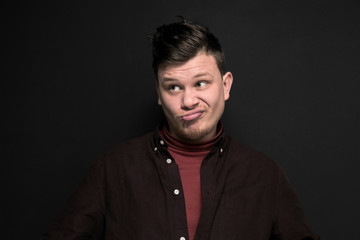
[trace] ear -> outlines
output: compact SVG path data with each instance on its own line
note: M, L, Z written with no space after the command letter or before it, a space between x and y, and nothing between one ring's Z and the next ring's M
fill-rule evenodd
M233 81L233 76L231 72L226 72L228 73L224 74L223 79L224 98L225 101L229 99L230 95L230 92Z
M160 97L160 93L158 80L156 80L155 84L156 90L158 97L158 105L162 106L160 105L162 105Z

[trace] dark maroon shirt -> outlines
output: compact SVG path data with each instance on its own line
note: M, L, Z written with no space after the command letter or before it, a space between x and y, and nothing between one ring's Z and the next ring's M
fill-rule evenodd
M184 197L178 166L174 162L168 163L167 159L173 159L168 151L166 142L161 138L158 129L151 134L123 143L105 154L93 164L88 175L73 196L65 208L53 221L43 239L96 239L179 240L189 240ZM266 156L248 148L222 133L208 154L202 162L200 171L202 207L200 217L195 236L195 240L222 240L243 239L256 240L279 239L289 240L306 239L318 239L305 218L304 214L288 181L280 167Z

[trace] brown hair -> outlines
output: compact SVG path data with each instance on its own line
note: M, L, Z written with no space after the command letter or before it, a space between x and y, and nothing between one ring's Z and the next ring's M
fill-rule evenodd
M204 51L214 57L221 74L224 75L226 71L225 66L225 58L224 53L218 40L207 28L191 22L181 17L181 21L167 25L163 25L157 28L155 33L151 37L152 42L153 64L152 64L156 77L158 72L159 66L163 64L177 64L186 62L197 55L200 51Z

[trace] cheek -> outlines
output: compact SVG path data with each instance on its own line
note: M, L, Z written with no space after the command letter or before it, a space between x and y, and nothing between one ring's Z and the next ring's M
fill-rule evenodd
M217 89L207 94L207 100L208 104L214 108L216 108L222 105L224 101L224 96L223 92L219 91L219 89Z
M164 111L165 112L173 114L177 112L178 107L177 104L178 106L176 99L170 98L162 98L162 107Z

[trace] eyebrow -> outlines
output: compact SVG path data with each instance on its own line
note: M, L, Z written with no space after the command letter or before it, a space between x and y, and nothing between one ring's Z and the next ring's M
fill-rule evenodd
M211 76L213 75L207 72L203 72L205 73L200 73L194 76L194 78L196 78L206 76Z
M170 78L162 78L162 82L166 82L177 81L176 79Z
M205 76L211 76L213 75L207 72L203 72L205 73L200 73L196 74L193 78L197 78ZM164 77L163 79L162 77L162 82L166 82L177 81L177 80L172 78L168 78Z

